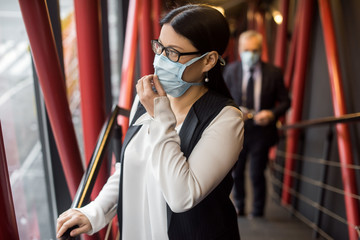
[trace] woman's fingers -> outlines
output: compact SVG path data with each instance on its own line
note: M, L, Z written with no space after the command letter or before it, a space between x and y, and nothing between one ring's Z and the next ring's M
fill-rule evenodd
M70 236L76 236L80 234L85 233L91 230L91 225L87 218L83 215L81 216L80 216L76 224L72 226L78 226L70 232Z
M67 211L60 215L57 221L57 238L61 237L68 229L73 227L77 225L78 227L71 231L69 235L74 236L90 231L91 229L91 224L87 217L79 211L78 211L74 209L71 209Z
M72 217L68 215L69 211L68 209L67 211L63 213L58 217L57 222L57 226L56 230L58 233L60 229L65 222L71 218Z
M156 96L156 94L153 88L153 76L151 75L146 76L142 81L143 85L143 91L146 96L152 97Z
M142 104L150 115L151 116L153 116L154 108L154 99L159 96L159 95L154 86L153 79L153 75L147 75L140 79L137 83L136 88L139 99Z
M138 79L137 86L136 84L138 94L139 94L146 97L150 97L152 98L157 96L157 91L155 91L153 80L153 75L149 75L142 77L139 81Z
M166 96L166 93L162 87L159 80L157 75L153 75L153 83L155 88L160 96Z
M78 224L78 221L74 218L70 218L62 224L61 225L57 233L57 238L59 238L64 235L65 232L70 228Z
M140 101L147 111L151 116L154 116L154 99L157 97L162 96L166 96L166 94L159 81L158 77L155 75L148 75L143 77L139 80L138 81L136 85L136 88Z

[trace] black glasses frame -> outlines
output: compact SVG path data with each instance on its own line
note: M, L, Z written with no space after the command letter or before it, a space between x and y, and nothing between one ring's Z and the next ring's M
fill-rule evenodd
M157 40L151 40L151 44L153 52L158 55L162 54L165 49L165 53L168 59L174 62L178 62L181 56L188 55L193 55L202 53L198 51L196 52L188 52L182 53L171 47L165 47ZM176 60L170 58L170 52L177 54ZM161 48L161 52L159 53L157 53L157 51L155 47L155 44L158 44Z

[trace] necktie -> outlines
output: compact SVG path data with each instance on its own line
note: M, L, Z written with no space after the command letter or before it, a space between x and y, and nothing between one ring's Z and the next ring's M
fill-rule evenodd
M250 109L254 109L254 82L253 75L254 69L252 68L250 68L250 78L249 76L246 92L246 108Z

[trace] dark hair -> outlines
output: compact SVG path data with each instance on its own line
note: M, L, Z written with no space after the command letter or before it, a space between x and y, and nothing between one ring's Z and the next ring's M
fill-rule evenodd
M161 27L165 24L169 23L177 33L189 39L193 46L199 50L202 54L210 51L217 51L220 56L223 54L226 49L229 39L230 33L228 23L224 16L219 11L212 7L204 4L190 4L172 10L160 21ZM222 70L219 59L216 64L208 73L209 82L205 82L205 85L210 89L230 98L231 96L222 76Z

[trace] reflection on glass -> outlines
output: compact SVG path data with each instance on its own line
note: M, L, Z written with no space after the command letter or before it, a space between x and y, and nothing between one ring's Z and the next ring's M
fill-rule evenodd
M68 100L76 135L82 157L84 151L83 142L82 123L81 119L80 92L78 64L77 46L76 25L74 13L74 8L73 1L60 1L60 10L62 31L63 49L64 64L65 78L67 90L67 94Z

